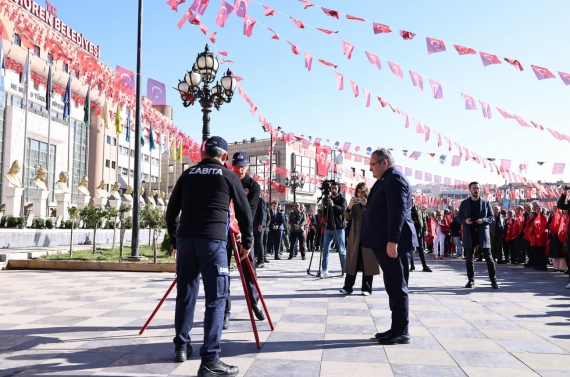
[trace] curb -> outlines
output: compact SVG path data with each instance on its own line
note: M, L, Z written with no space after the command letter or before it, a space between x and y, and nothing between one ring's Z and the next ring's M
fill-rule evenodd
M77 270L100 271L119 271L142 272L176 272L176 263L156 263L158 264L124 262L120 263L112 262L81 262L59 261L25 260L19 260L9 259L7 265L7 269L61 270Z

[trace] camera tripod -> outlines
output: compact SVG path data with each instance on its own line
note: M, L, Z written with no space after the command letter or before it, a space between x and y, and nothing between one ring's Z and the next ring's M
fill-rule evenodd
M339 260L340 258L340 245L337 232L336 234L336 226L333 215L332 206L329 205L328 200L330 199L329 195L323 195L322 200L323 203L326 203L326 214L325 216L326 220L324 225L325 229L329 219L332 221L334 238L339 249ZM321 251L319 255L319 265L318 270L314 274L310 272L315 250L314 249L311 251L311 255L309 267L307 269L307 274L316 277L323 278L321 273L322 265L322 261L324 250L324 234L323 232L321 243ZM338 277L343 277L342 266L341 264L341 275L333 276L329 276L329 278ZM329 249L329 255L330 253L330 247Z

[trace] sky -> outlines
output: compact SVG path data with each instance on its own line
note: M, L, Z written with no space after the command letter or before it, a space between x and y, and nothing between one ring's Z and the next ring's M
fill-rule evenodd
M565 86L555 71L570 72L570 51L566 46L570 31L566 16L570 13L570 2L549 0L538 3L508 0L461 2L451 0L429 1L414 0L404 1L325 0L313 1L317 5L304 10L304 4L296 0L251 0L247 14L258 21L250 38L243 35L243 20L232 13L223 29L214 23L221 1L211 0L206 12L200 18L210 31L216 31L216 48L227 53L233 63L221 67L219 75L229 67L243 79L242 86L267 120L286 131L340 142L351 142L352 146L392 148L398 165L455 179L501 184L506 180L473 162L462 159L460 166L450 167L452 156L459 153L437 145L434 130L486 158L511 159L514 172L521 163L528 163L527 178L546 181L570 180L570 143L553 139L549 132L520 126L516 121L504 119L493 106L570 135L570 86ZM186 22L180 30L176 25L193 0L186 0L175 13L164 1L145 1L143 19L142 75L144 95L148 76L175 88L209 40L197 27ZM85 2L54 0L59 18L101 47L101 60L113 68L117 65L136 71L137 0ZM232 102L211 113L211 133L225 138L228 142L267 137L256 117L251 116L248 105L236 92ZM199 105L183 108L177 91L168 90L167 101L174 109L174 123L195 140L201 140L202 116ZM506 63L484 67L478 55L458 55L452 44L519 60L525 69L522 73ZM323 13L321 6L391 26L393 33L374 35L371 23L332 18ZM492 120L484 119L478 101L476 111L464 110L461 91L493 105ZM411 128L405 129L402 117L381 106L374 96L380 96L410 116ZM350 87L349 78L373 93L371 106L366 108L362 92L356 99ZM425 36L445 40L447 51L428 55ZM344 90L338 91L333 70L319 63L316 59L324 59L338 65L337 71L345 75ZM530 64L549 68L557 78L537 81ZM429 77L442 83L444 98L436 100L430 95ZM429 142L415 132L412 117L432 129ZM298 29L289 15L307 24L340 32L328 36L309 27ZM423 74L424 91L413 86L408 69ZM382 70L372 66L361 48L382 57ZM344 56L340 38L357 46L350 60ZM387 60L402 65L404 80L392 75ZM563 175L551 175L554 162L568 164ZM304 68L303 50L314 56L311 72ZM414 39L405 41L397 34L400 29L418 33ZM265 18L262 3L283 13ZM403 155L403 150L423 152L417 161ZM302 53L294 56L286 39L296 45ZM272 34L263 25L275 29L281 40L271 40ZM445 165L438 163L441 154L447 155Z

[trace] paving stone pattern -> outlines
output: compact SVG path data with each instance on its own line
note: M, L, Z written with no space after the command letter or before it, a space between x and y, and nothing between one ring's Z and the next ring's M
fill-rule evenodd
M233 273L233 314L230 329L223 333L222 360L240 367L240 376L298 376L302 377L331 376L570 376L570 290L564 290L569 278L561 273L528 271L518 266L498 266L499 291L491 290L484 263L476 263L477 285L472 291L462 288L466 281L464 264L461 260L429 261L434 273L412 272L410 280L411 345L381 346L373 338L374 332L386 330L390 323L389 305L381 277L375 277L373 294L368 297L361 296L357 285L354 295L344 296L337 291L343 286L343 278L318 279L305 273L309 261L295 260L272 261L259 271L260 283L276 327L271 333L267 322L257 322L263 347L257 351L237 273ZM175 292L170 296L142 337L137 333L173 280L173 274L164 273L53 271L0 271L0 376L195 376L200 362L198 353L203 333L203 291L198 302L195 327L192 331L194 353L189 361L182 364L172 363ZM338 272L338 256L334 253L331 261L333 273Z

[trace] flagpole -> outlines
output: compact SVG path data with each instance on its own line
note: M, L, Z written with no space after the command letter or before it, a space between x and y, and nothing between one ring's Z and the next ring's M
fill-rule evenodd
M27 174L26 163L27 153L26 149L27 145L28 116L28 104L29 78L30 52L28 47L27 54L27 67L24 67L25 72L24 89L25 114L24 129L24 143L22 168L23 180L23 185L24 191L21 198L21 217L25 217L25 193L27 182L28 182L26 174ZM24 227L27 225L24 221Z
M131 170L131 138L130 131L131 133L130 126L131 109L129 108L128 107L127 125L127 132L129 136L128 145L128 173L127 177L128 182L127 186L130 186ZM134 195L135 198L138 198L138 195Z
M139 259L140 213L140 202L138 199L140 188L141 158L140 138L141 136L141 87L142 53L142 30L143 8L143 0L138 0L138 20L137 43L137 60L136 83L136 108L135 131L135 164L134 185L135 199L133 202L133 224L131 240L131 258L135 259Z
M162 165L161 165L163 149L164 136L163 134L164 126L162 126L161 129L161 143L159 147L159 160L158 179L158 185L157 183L158 189L158 193L160 193L161 177L161 170Z
M119 157L119 150L120 146L119 139L120 133L117 132L117 126L116 128L115 126L117 135L116 142L116 161L115 169L116 173L115 178L115 182L118 182L120 173L119 172L119 163L118 165ZM118 116L118 114L120 107L120 100L118 100L118 105L116 117ZM121 127L121 125L119 122L119 127Z
M102 174L102 179L104 179L105 160L106 144L106 130L107 126L104 124L103 123L104 133L103 153ZM108 112L107 106L103 106L103 111L107 110ZM103 115L103 119L105 122L105 114L101 114ZM105 105L107 100L106 96L105 95Z
M73 175L72 168L73 170L73 165L71 161L71 152L72 148L71 137L71 119L70 112L67 116L68 126L68 158L67 156L68 162L68 173L71 174L71 178L70 182L73 187ZM71 78L72 76L70 72L69 76L68 87L70 90L71 86ZM69 102L70 100L68 97L67 101ZM69 110L69 103L68 105L67 103L68 108ZM64 117L65 115L65 110L64 112ZM66 104L64 104L64 108L65 106Z
M169 172L170 156L171 152L172 151L168 150L167 157L167 173L165 195L167 195L169 191ZM170 132L168 132L167 139L167 145L171 148L170 136Z
M46 185L48 189L49 194L46 203L47 217L51 217L50 216L49 206L52 193L50 189L50 172L51 168L50 164L51 138L51 123L52 119L51 110L51 86L50 88L52 77L52 63L50 63L48 75L49 75L46 86L48 86L47 91L49 96L46 95L46 108L48 112L48 128L47 151L47 165L46 169L48 173L46 177ZM53 173L55 176L55 171Z
M89 170L89 154L90 130L91 126L90 117L90 91L91 83L89 83L87 92L86 97L86 103L83 107L87 106L87 110L84 115L84 125L85 127L86 116L87 118L87 127L86 148L86 152L85 159L86 163L85 174L87 177Z

